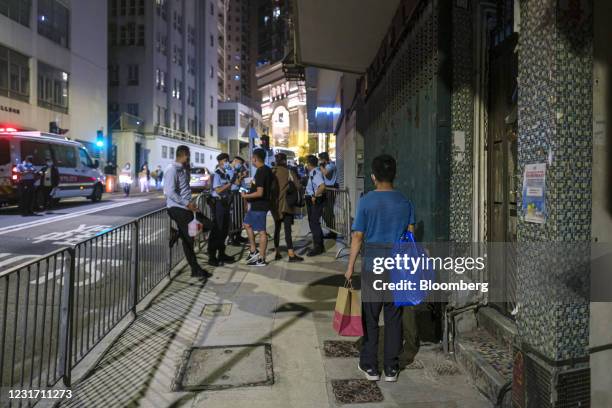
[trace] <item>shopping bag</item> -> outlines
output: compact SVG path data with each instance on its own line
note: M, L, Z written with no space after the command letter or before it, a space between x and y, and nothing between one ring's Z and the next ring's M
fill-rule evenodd
M361 314L361 306L360 291L353 288L351 283L348 280L343 287L339 287L338 292L333 321L333 328L340 336L364 336Z
M428 269L426 265L421 264L415 271L411 271L404 269L394 269L390 270L390 280L394 283L407 282L413 282L416 288L419 288L419 284L421 280L432 280L434 276L433 270ZM415 241L414 234L407 229L402 235L397 243L395 243L390 257L394 258L398 255L402 256L406 254L411 258L419 258L426 254L425 249ZM393 297L394 303L396 307L408 306L414 306L419 304L428 297L428 291L417 289L415 290L393 290Z
M195 237L202 231L203 227L202 223L200 223L197 219L196 214L194 211L193 216L194 216L192 221L188 224L188 233L190 237Z

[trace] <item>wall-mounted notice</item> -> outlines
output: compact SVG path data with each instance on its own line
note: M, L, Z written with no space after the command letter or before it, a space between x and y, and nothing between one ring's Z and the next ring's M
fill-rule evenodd
M524 219L527 222L537 223L542 224L546 222L545 196L546 190L545 184L546 168L546 163L530 164L525 166L523 181L522 204Z

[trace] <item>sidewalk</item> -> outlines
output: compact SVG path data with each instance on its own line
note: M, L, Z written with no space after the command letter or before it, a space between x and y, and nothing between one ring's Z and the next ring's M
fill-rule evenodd
M331 323L337 289L343 278L344 262L334 260L335 250L330 247L325 255L306 259L302 264L288 264L286 260L273 262L263 268L247 268L242 261L228 267L215 268L213 277L204 286L185 271L174 279L152 303L115 342L88 377L73 386L74 399L63 402L62 406L71 407L236 407L261 408L288 407L412 407L416 408L437 407L485 408L490 406L452 362L436 346L421 346L415 360L402 371L397 384L366 382L357 368L355 338L341 338L332 331ZM296 249L308 243L303 237L304 221L296 220ZM239 248L228 247L235 255L240 256ZM190 347L200 348L190 353Z

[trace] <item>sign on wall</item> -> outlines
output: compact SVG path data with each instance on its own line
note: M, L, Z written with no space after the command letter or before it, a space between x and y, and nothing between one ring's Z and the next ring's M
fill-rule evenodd
M545 185L546 167L546 163L538 163L534 164L529 164L525 166L523 178L522 203L523 214L525 222L537 223L542 224L546 222L546 214L545 197L546 189Z

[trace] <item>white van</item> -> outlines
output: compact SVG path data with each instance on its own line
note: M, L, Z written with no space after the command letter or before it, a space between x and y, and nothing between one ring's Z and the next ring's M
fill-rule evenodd
M68 140L61 136L48 133L33 131L19 131L17 132L0 132L0 203L14 204L18 202L18 195L17 188L19 180L19 175L15 166L20 163L28 156L33 156L33 164L36 169L42 168L48 158L52 159L57 167L60 175L60 183L54 196L55 200L71 197L85 197L95 202L100 201L104 190L105 176L98 168L100 163L96 160L92 160L86 148L79 142Z

